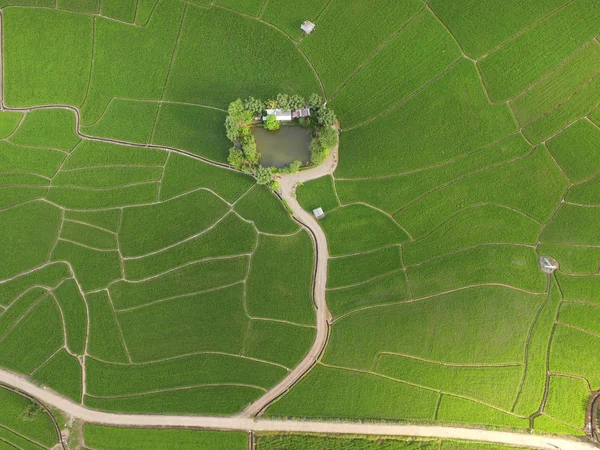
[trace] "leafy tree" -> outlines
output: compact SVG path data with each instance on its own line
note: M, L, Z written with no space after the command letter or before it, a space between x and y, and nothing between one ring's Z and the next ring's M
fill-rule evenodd
M303 107L306 106L306 102L304 98L297 94L295 94L290 97L290 101L289 101L291 109L298 109Z
M275 99L269 99L268 101L267 99L266 105L268 109L273 109L277 108L277 100Z
M238 140L240 133L240 127L237 121L231 116L227 116L225 123L226 131L226 135L228 139L232 142L236 142Z
M235 148L237 147L232 147L229 151L229 155L227 159L228 163L234 167L240 169L243 167L243 164L245 160L244 154L241 149Z
M309 96L308 100L308 104L315 108L319 108L323 106L323 98L318 94L314 93Z
M251 134L250 127L246 126L243 126L239 127L239 136L243 137L248 136Z
M322 148L329 149L335 146L337 142L337 133L332 127L327 127L320 130L318 135L318 139Z
M265 185L270 183L271 182L273 178L272 169L269 167L265 167L259 166L256 170L255 175L257 182L257 184L261 185Z
M233 119L237 121L243 121L246 115L246 110L243 103L239 98L229 104L228 109L228 113Z
M263 101L259 99L257 99L252 96L245 100L244 105L245 109L252 112L255 116L261 115L263 110L265 109L265 105Z
M290 103L290 99L289 95L281 93L277 95L277 107L281 109L285 109L286 110L291 108Z
M312 139L310 149L311 161L314 165L318 165L322 164L325 159L327 158L328 154L328 150L323 148L320 143L318 139Z
M280 127L280 122L275 118L277 117L273 114L269 114L264 124L265 129L272 131L274 130L278 130Z
M294 173L298 172L298 171L302 165L302 162L298 160L294 160L289 166L289 171L290 173Z
M280 192L280 186L281 188L280 182L276 180L272 180L269 185L272 190Z
M318 109L317 114L317 121L321 126L326 127L331 127L335 125L337 119L334 110L322 107Z
M241 139L241 144L244 156L246 160L250 165L254 165L258 163L259 159L259 154L257 148L256 142L253 136L249 135Z

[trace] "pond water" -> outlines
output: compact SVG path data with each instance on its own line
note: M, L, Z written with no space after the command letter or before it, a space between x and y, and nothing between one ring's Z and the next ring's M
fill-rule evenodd
M297 159L303 163L308 163L310 159L310 145L311 137L308 129L298 126L284 126L282 125L279 130L273 131L268 131L261 127L252 128L252 132L255 138L258 150L261 155L261 165L264 167L274 166L279 168L287 166Z

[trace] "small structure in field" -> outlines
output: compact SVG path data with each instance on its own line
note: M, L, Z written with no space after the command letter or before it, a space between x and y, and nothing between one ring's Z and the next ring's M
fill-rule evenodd
M325 215L321 207L319 207L315 209L314 208L313 213L314 215L317 220L318 220L322 219Z
M547 256L540 256L539 258L539 262L541 270L545 273L551 274L556 270L559 268L559 263L554 258Z
M263 121L266 121L268 115L274 115L278 121L291 121L293 120L292 115L292 111L290 110L272 109L266 109L266 116L263 116Z
M316 25L313 23L307 20L302 23L301 28L307 35L311 34L314 29Z
M310 117L311 113L310 109L309 107L306 107L298 109L292 111L292 116L295 120L296 119L307 117Z

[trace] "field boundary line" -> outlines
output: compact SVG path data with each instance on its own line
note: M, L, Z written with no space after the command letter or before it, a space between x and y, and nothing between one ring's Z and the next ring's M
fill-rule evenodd
M387 355L395 356L427 363L446 367L467 368L492 368L515 367L520 367L524 364L515 362L505 363L452 363L433 360L417 356L395 352L387 351L380 351L376 356L372 372L374 372L380 356Z
M32 444L42 449L49 449L49 448L34 440L21 434L14 430L3 424L0 424L0 428L4 429L10 433L15 435ZM13 448L19 450L24 450L13 443L8 441L1 437L0 440L8 445Z
M132 358L130 353L125 339L123 333L120 321L118 315L115 310L114 304L109 289L105 289L111 308L112 314L116 324L119 333L119 337L125 351L128 360L131 365L132 362Z
M133 398L156 394L163 393L177 392L178 391L216 387L243 387L255 389L265 392L267 391L267 389L259 386L241 383L207 383L195 385L175 387L171 388L153 390L136 393L106 396L91 394L86 394L87 397L99 399L116 399Z
M595 333L583 328L564 322L557 318L556 325L562 326L573 329L582 333L584 333L594 337L600 340L600 334Z

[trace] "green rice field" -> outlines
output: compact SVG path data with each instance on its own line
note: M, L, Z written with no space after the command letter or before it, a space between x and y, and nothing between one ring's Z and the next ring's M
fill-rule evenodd
M600 390L600 8L598 0L188 0L0 0L1 23L0 150L0 366L85 407L109 412L225 416L238 415L292 373L318 341L318 313L327 317L327 338L320 354L294 385L260 411L266 418L335 421L408 422L584 436L590 395ZM227 163L230 145L224 125L228 104L238 98L273 99L279 94L309 96L316 92L339 118L339 149L322 166L324 176L299 183L293 195L308 213L321 206L326 215L318 222L326 238L326 248L318 248L318 238L278 193ZM168 429L131 429L85 424L80 437L90 449L168 448L247 449L248 434ZM504 447L453 441L268 434L254 435L254 450L367 449L498 449ZM56 443L55 426L44 411L28 422L17 420L29 400L0 388L0 438L0 448L50 448ZM317 258L327 249L327 279L319 281ZM551 274L540 270L540 257L550 257L558 263ZM319 289L325 292L327 311L317 309ZM317 25L310 35L299 28L306 19Z

